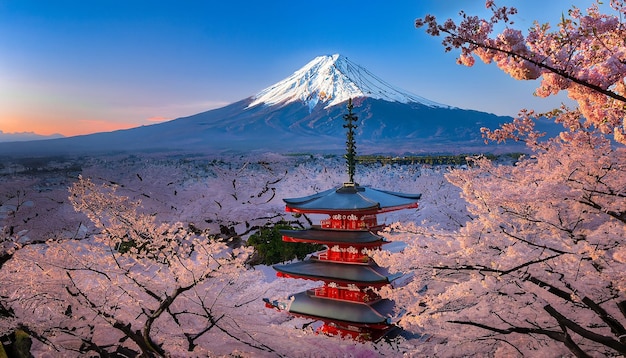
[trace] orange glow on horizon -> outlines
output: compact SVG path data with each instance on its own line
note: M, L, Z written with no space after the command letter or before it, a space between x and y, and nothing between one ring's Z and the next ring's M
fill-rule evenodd
M147 117L147 121L150 122L156 122L156 123L170 120L170 118L162 117L164 116L156 116L148 118Z
M107 132L138 127L145 123L117 122L102 120L88 120L84 119L74 120L52 120L52 119L36 121L23 119L12 119L0 118L0 131L6 134L17 133L34 133L40 135L49 135L60 134L64 136L73 136L97 133L98 132ZM159 122L156 120L149 120L150 123L154 123Z

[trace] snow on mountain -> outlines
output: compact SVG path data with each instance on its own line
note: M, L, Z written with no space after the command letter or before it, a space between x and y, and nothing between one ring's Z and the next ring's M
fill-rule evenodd
M431 107L451 108L449 106L440 104L396 88L374 75L366 69L352 62L346 57L336 54L317 57L285 79L263 90L254 96L249 108L260 104L271 105L283 105L297 101L301 101L307 104L311 112L318 103L324 104L324 108L328 108L346 101L350 98L365 97L403 103L419 103Z

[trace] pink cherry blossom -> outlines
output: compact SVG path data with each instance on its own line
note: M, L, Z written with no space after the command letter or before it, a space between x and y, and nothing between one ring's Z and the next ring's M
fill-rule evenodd
M486 1L486 5L492 12L491 19L480 19L462 12L460 23L449 19L441 26L434 16L429 15L416 21L416 27L428 26L427 33L434 36L442 36L445 50L459 49L461 52L456 62L471 67L474 63L474 55L486 63L493 63L517 80L542 79L535 93L542 98L565 91L571 99L577 102L585 120L599 128L603 133L612 134L615 140L622 143L625 130L623 120L626 114L626 96L623 89L626 78L626 28L621 18L626 12L624 1L611 1L610 6L616 14L601 14L596 3L591 5L585 13L577 8L572 8L554 30L547 24L537 24L524 35L521 30L512 29L512 16L517 13L516 9L496 6L495 1ZM507 26L500 34L492 35L493 25L502 23Z

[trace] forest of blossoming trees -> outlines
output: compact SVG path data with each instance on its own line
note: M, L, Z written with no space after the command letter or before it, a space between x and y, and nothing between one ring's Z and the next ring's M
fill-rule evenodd
M69 163L47 163L46 173L15 165L4 165L0 195L0 218L3 229L0 239L0 332L4 342L33 342L24 349L42 357L71 356L385 356L626 356L626 34L624 1L611 0L608 13L601 13L595 4L586 10L572 8L555 27L538 23L526 32L514 28L515 9L485 1L493 16L485 20L462 12L459 19L441 22L431 15L416 20L416 26L443 38L444 50L458 53L459 64L472 66L476 58L494 64L517 80L539 80L536 95L546 97L563 91L578 105L540 114L525 108L514 122L484 131L486 141L525 141L530 153L511 164L473 156L466 166L444 166L367 164L358 167L354 177L362 184L390 190L422 193L421 208L386 214L383 236L401 245L371 254L379 265L414 275L413 280L398 289L382 288L381 296L395 300L399 334L377 342L358 342L315 334L312 322L263 308L261 297L282 298L313 283L304 281L277 279L268 267L247 265L252 249L243 241L256 227L281 220L306 222L307 218L286 214L281 199L322 191L346 180L341 158L268 154L246 157L124 156L74 159ZM534 118L546 116L565 126L559 137L545 138L533 130ZM18 343L8 348L15 355Z

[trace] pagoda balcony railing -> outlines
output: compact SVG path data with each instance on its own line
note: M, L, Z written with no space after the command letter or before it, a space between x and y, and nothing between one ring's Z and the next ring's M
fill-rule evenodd
M380 296L370 289L363 290L353 286L339 286L333 283L328 283L321 287L310 290L308 292L316 297L337 300L370 304L382 299Z
M354 214L333 214L330 218L319 221L321 228L326 229L355 230L372 230L381 228L383 225L378 225L376 215L364 215L359 217Z
M317 253L316 258L322 261L331 261L335 262L348 263L365 264L369 262L370 258L367 253L366 248L360 251L353 246L345 247L340 247L338 244L326 250Z

